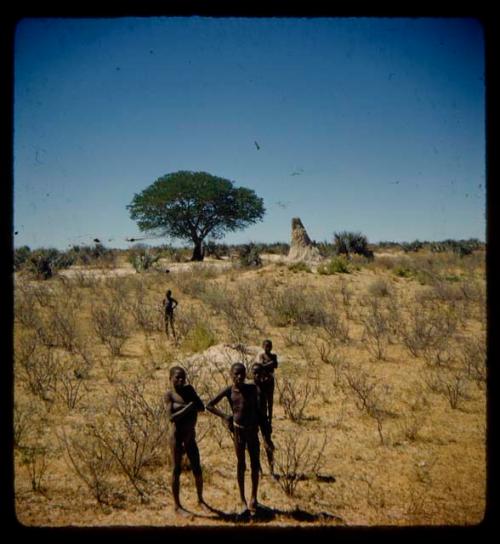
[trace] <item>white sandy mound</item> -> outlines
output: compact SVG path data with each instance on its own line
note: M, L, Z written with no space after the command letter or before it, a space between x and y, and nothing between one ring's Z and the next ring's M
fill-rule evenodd
M214 368L229 367L235 362L242 362L248 364L257 361L259 353L263 350L258 346L252 345L252 346L229 344L217 344L204 351L188 357L182 361L186 364L198 364L208 367Z

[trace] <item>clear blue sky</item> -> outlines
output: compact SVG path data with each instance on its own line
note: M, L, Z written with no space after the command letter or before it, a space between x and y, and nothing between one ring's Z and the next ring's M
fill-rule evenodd
M290 241L291 217L300 217L312 239L331 241L333 233L342 230L361 231L372 242L471 238L485 239L485 117L484 42L482 26L474 19L438 18L292 18L126 17L105 19L23 19L17 28L15 47L14 156L14 225L16 246L67 248L71 244L88 244L96 236L109 247L129 247L126 238L142 236L126 210L133 197L162 175L180 170L205 171L250 188L263 198L267 212L262 223L226 236L225 243ZM170 240L160 239L148 243L164 243Z

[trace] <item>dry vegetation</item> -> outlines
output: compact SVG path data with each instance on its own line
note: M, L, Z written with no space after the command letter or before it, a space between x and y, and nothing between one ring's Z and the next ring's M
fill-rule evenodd
M194 483L187 466L181 477L181 499L196 515L186 520L173 516L170 488L170 467L162 402L170 365L181 364L204 401L228 383L230 359L223 344L238 345L233 357L250 364L263 338L271 338L279 358L273 430L279 479L271 479L262 447L263 474L258 499L272 510L268 519L250 522L273 525L394 525L475 524L481 521L485 507L486 467L486 374L485 351L486 319L484 252L461 256L448 253L376 257L373 261L354 257L349 263L350 273L321 274L276 263L253 269L227 268L218 270L198 264L166 274L153 270L121 276L59 275L42 282L18 275L15 286L15 386L14 431L16 510L20 523L37 526L148 525L233 525L237 491L234 453L229 435L218 419L206 412L199 417L197 432L204 474L206 500L220 514L208 515L197 511ZM180 303L177 313L178 342L166 338L162 330L161 300L168 287Z

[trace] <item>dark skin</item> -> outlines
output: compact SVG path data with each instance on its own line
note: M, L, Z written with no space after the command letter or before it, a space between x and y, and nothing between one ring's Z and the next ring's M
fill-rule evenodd
M244 364L236 364L231 367L232 386L224 388L220 393L207 403L206 409L221 418L225 423L232 434L237 460L237 478L242 508L242 513L249 509L254 513L258 506L257 497L260 470L259 459L258 427L264 423L263 415L260 410L256 385L245 383L246 371ZM251 462L251 498L248 506L245 496L245 452L248 448ZM227 399L232 410L232 416L215 407L223 398Z
M266 398L266 414L269 424L271 430L272 428L273 403L274 391L274 371L278 366L277 354L272 353L272 342L269 340L265 340L262 346L265 351L259 355L259 363L261 364L264 371L268 378L262 382L261 388Z
M182 457L185 452L188 456L195 480L199 506L207 511L208 507L203 498L203 481L198 448L195 435L195 429L198 412L204 411L204 405L191 385L186 385L186 372L180 368L173 370L170 377L171 389L167 391L164 398L167 416L171 424L169 440L173 465L171 486L174 502L174 509L177 514L184 515L189 515L180 502L180 480Z
M253 380L257 388L260 408L261 412L267 416L267 399L262 387L269 378L261 363L254 363L252 367ZM275 448L271 438L272 428L266 416L265 420L265 424L260 426L264 444L264 446L271 474L274 476L274 450Z
M163 298L163 302L165 313L165 331L168 338L169 334L169 325L171 329L174 338L174 340L176 336L174 326L174 311L178 304L177 300L173 298L171 290L168 290L164 299Z

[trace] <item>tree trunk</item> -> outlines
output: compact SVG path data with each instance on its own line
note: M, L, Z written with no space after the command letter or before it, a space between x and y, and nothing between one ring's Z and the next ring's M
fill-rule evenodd
M200 239L199 241L195 241L195 243L192 256L191 261L203 261L204 257L204 250L203 243Z

